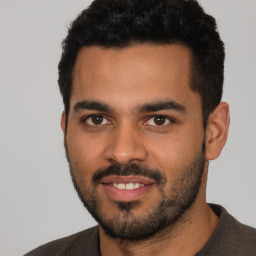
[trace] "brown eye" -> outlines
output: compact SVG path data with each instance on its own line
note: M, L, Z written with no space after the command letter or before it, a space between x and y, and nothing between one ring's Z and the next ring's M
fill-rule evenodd
M153 116L149 119L148 120L146 123L146 125L155 126L164 126L171 123L171 122L170 118L169 118L165 116L159 115L155 115L157 116Z
M91 119L92 123L96 125L100 125L103 121L103 117L98 115L94 115L96 116L92 116Z
M87 117L85 121L86 121L86 123L92 126L96 126L109 124L110 123L104 116L100 115L90 115L92 116Z
M155 124L160 126L164 124L165 124L166 118L162 116L155 116L154 118L154 122Z

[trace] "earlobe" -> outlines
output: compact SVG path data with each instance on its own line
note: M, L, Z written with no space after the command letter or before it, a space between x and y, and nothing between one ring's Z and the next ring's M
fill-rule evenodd
M63 112L61 116L61 127L63 132L64 138L64 146L66 151L67 151L66 144L67 146L66 139L66 115L64 111Z
M212 160L217 158L220 154L226 142L228 134L229 125L230 121L229 108L228 104L224 102L221 102L209 116L206 131L206 159L208 160Z
M64 111L63 110L61 117L61 127L64 134L65 134L66 128L66 116Z

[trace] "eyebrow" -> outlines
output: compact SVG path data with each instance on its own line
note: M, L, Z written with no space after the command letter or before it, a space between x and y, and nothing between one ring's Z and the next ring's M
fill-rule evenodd
M156 101L152 103L147 103L141 106L138 110L139 113L148 112L154 112L164 110L174 110L176 111L185 113L186 111L186 110L185 106L172 100L167 100L169 101Z
M81 110L95 110L103 112L111 112L111 109L107 104L99 102L100 101L80 101L75 104L73 108L74 112L77 112Z
M176 111L185 113L187 111L186 110L185 106L178 103L172 100L167 100L169 101L157 101L149 103L146 103L141 106L136 107L134 108L134 112L141 113L150 112L154 112L164 110L174 110ZM112 108L108 105L104 103L97 101L90 101L84 100L86 101L81 101L76 103L73 108L74 112L78 112L81 110L95 110L108 113L113 112Z

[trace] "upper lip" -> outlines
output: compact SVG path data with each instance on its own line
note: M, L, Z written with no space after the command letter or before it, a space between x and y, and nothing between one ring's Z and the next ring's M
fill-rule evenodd
M142 176L136 176L132 175L126 176L122 176L110 175L112 176L104 177L101 181L101 183L105 184L120 183L138 183L146 185L151 185L155 183L152 179Z

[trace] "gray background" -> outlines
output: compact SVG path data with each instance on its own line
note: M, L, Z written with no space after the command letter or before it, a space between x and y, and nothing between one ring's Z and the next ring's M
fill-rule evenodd
M62 102L57 86L57 66L61 52L60 44L66 33L68 25L90 1L36 0L0 0L0 105L0 252L2 256L20 255L45 242L82 230L96 224L81 204L72 186L65 157L60 126L60 116L63 109ZM238 220L256 227L256 184L255 160L256 156L256 102L255 98L256 94L256 0L201 0L202 6L216 18L219 26L219 31L226 45L226 59L224 100L230 103L231 111L231 124L228 142L221 156L210 164L207 201L223 204Z

